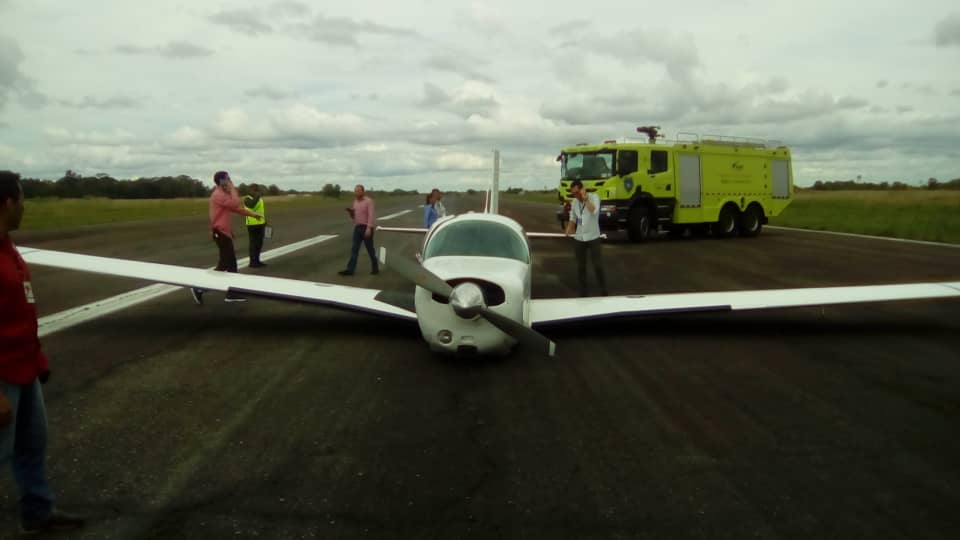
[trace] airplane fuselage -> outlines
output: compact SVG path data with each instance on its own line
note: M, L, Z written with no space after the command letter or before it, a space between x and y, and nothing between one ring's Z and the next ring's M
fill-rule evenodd
M519 322L529 327L529 302L531 291L531 263L529 247L523 230L517 222L503 216L487 214L468 214L438 222L425 238L422 251L424 268L454 287L450 300L440 297L417 285L414 297L418 323L424 339L433 351L456 354L508 354L517 341L493 325L473 310L457 304L480 302L490 310ZM466 235L471 227L479 227L503 236L492 239ZM443 246L439 249L433 242L459 242L471 245ZM485 247L481 242L493 242ZM510 248L504 248L504 243L511 244Z

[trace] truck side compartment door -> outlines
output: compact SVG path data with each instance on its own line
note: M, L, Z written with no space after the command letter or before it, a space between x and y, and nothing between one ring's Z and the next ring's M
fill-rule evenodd
M790 180L789 161L785 160L772 160L773 189L772 198L790 198Z
M683 208L697 207L701 207L701 168L700 155L696 154L679 154L679 169L680 189L679 206Z

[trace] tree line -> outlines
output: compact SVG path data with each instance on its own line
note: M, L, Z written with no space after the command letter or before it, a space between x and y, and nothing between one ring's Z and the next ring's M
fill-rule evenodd
M213 186L186 175L139 178L135 180L117 179L103 173L92 176L85 176L73 170L67 170L63 177L56 180L50 180L30 178L21 178L25 198L51 197L70 198L99 197L114 199L154 199L208 197L212 190ZM268 195L279 195L296 191L285 192L275 185L271 185L263 190ZM241 193L248 193L251 189L249 184L241 184L237 186Z
M875 190L902 190L917 189L940 190L960 190L960 178L955 179L945 182L941 182L935 178L929 178L925 186L918 186L896 181L891 183L886 181L878 183L860 182L852 180L842 181L816 181L812 187L806 189L829 191L839 191L860 190L864 191Z

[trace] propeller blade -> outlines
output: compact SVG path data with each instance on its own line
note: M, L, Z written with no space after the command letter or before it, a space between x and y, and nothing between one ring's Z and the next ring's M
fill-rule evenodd
M449 298L453 289L449 284L425 268L423 266L403 257L395 256L391 256L388 265L385 247L380 246L379 262L385 266L390 267L402 276L427 290L444 298Z
M534 350L546 351L547 355L552 357L555 353L555 343L545 336L515 320L498 313L488 308L484 307L481 314L485 319L498 328L512 337Z

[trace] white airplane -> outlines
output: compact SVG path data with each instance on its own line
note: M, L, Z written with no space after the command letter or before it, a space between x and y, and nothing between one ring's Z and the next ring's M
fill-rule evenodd
M553 356L556 345L534 328L573 323L587 319L690 312L752 310L869 302L960 297L960 282L924 283L816 288L612 296L607 297L531 299L532 259L528 238L565 236L561 234L526 232L516 221L498 214L497 173L487 195L484 212L449 216L437 221L430 229L382 227L378 230L425 234L418 262L390 254L381 246L380 261L416 284L412 304L390 300L390 294L380 290L257 275L227 273L201 269L20 247L20 253L28 263L232 293L331 306L417 322L430 350L444 353L508 354L518 342Z

